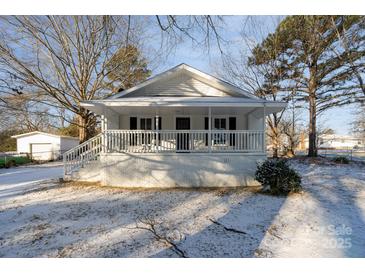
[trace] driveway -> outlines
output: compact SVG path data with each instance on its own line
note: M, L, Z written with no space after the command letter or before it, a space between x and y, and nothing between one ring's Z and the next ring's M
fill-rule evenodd
M41 183L49 180L61 178L63 174L63 167L62 162L55 162L39 165L35 165L5 169L0 169L0 198L18 195L22 193L39 187Z

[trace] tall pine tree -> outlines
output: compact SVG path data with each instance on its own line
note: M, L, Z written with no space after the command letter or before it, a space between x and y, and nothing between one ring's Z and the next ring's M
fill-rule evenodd
M363 16L288 16L280 23L275 32L271 34L260 44L255 47L251 61L253 65L259 66L275 61L285 73L281 73L280 89L294 92L302 100L309 104L309 147L308 156L317 156L316 131L316 124L317 116L322 112L332 107L339 106L363 100L363 95L358 78L359 74L363 73L365 65L365 32ZM352 42L343 44L343 37Z

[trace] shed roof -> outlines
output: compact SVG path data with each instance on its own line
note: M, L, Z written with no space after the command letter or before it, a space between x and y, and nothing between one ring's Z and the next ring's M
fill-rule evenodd
M58 135L44 132L38 131L32 131L34 132L30 132L17 135L11 136L13 138L20 138L29 136L38 134L45 135L53 137L65 138L78 140L78 138L76 137L67 136L63 135Z

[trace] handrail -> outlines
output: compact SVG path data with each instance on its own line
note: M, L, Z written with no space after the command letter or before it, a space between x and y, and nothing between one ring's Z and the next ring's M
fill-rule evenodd
M63 154L64 170L65 175L69 174L73 171L78 169L88 163L96 160L102 150L102 137L104 133L99 133L99 134L79 145L71 149Z

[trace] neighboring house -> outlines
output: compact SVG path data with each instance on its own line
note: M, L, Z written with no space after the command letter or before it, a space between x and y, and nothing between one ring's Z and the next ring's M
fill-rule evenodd
M228 83L191 67L185 64L181 64L134 87L102 100L93 100L81 102L83 107L101 116L102 124L102 132L97 136L78 146L64 155L65 171L65 179L85 181L99 181L103 184L130 187L187 187L240 186L252 183L257 162L266 159L265 130L265 117L271 113L281 111L286 105L286 103L263 100Z
M79 144L78 138L67 136L61 136L37 131L27 133L13 136L11 137L17 139L17 153L21 154L25 154L29 155L32 159L42 161L56 160L61 158L62 154L67 151L73 148Z
M363 138L361 138L353 136L345 135L327 134L323 134L318 137L318 148L321 149L349 149L364 148L365 146L365 142ZM304 141L304 146L307 150L309 145L308 138L305 138Z

